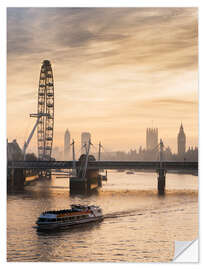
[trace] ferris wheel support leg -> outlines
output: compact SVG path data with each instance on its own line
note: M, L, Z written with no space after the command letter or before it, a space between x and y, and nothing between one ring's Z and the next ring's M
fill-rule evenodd
M40 115L37 119L37 120L28 138L24 145L23 152L24 159L25 161L26 154L26 150L29 145L30 142L33 136L37 126L39 122L39 120L41 116Z

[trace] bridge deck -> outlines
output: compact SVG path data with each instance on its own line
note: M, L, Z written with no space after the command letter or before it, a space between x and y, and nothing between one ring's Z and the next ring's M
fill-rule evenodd
M92 161L88 163L88 169L137 169L154 170L158 169L160 165L160 161ZM12 168L33 169L72 169L73 167L73 161L9 161L8 164L8 168ZM197 170L198 168L198 162L181 162L165 161L167 162L163 162L164 167L168 170ZM80 166L79 162L77 160L76 165L76 167Z

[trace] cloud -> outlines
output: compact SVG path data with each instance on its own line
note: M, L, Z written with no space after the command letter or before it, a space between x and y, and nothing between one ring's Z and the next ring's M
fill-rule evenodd
M61 134L69 127L75 132L88 126L92 130L96 130L102 135L101 129L109 128L115 138L122 123L124 129L134 131L138 139L142 141L146 127L153 118L158 124L160 128L166 126L165 118L171 125L171 138L178 120L183 118L195 133L189 135L197 138L197 129L193 120L197 118L197 104L198 74L198 8L8 8L8 123L12 122L14 114L18 116L18 126L20 126L28 114L37 110L37 95L40 65L44 59L50 59L53 66L55 85L55 122L58 127L57 134ZM15 126L8 124L8 136L15 134ZM111 144L120 144L119 139L114 139ZM63 140L56 134L55 140L59 142ZM134 141L133 133L129 138L129 143ZM103 137L108 140L107 135Z
M92 54L95 58L94 49L90 50L90 46L95 43L109 42L105 45L118 44L117 50L111 51L111 54L116 55L127 53L129 46L131 51L136 44L137 50L133 50L133 55L138 59L149 59L150 54L154 58L159 54L163 54L173 52L196 45L197 33L197 18L196 9L157 8L148 8L144 9L140 8L66 8L62 9L48 8L8 8L8 52L15 54L23 54L27 52L34 53L40 53L60 48L71 52L76 51L89 58ZM120 43L121 39L126 42ZM77 50L79 46L81 51Z
M197 101L189 100L172 99L171 99L159 99L155 100L152 100L151 102L157 105L171 105L169 106L174 105L180 105L178 106L184 105L182 106L187 105L197 105Z

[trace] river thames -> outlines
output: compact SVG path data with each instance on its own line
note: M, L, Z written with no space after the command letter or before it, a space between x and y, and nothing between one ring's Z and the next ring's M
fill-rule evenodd
M162 197L157 196L157 177L156 173L135 172L134 174L126 174L126 172L119 172L109 171L107 183L103 181L103 186L98 193L89 197L81 196L70 197L69 192L69 179L53 177L51 181L42 181L33 186L26 187L24 192L7 195L7 261L30 262L38 261L43 262L155 262L168 262L173 259L174 251L174 241L189 241L198 237L198 177L193 175L179 174L166 174L166 195ZM72 203L101 205L105 218L103 222L84 226L59 232L46 233L38 232L33 227L38 216L45 210L69 208Z

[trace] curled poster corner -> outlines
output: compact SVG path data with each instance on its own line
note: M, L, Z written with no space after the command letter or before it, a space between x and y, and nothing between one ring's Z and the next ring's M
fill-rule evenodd
M187 262L198 263L198 239L196 239L192 241L175 241L175 248L173 262Z

